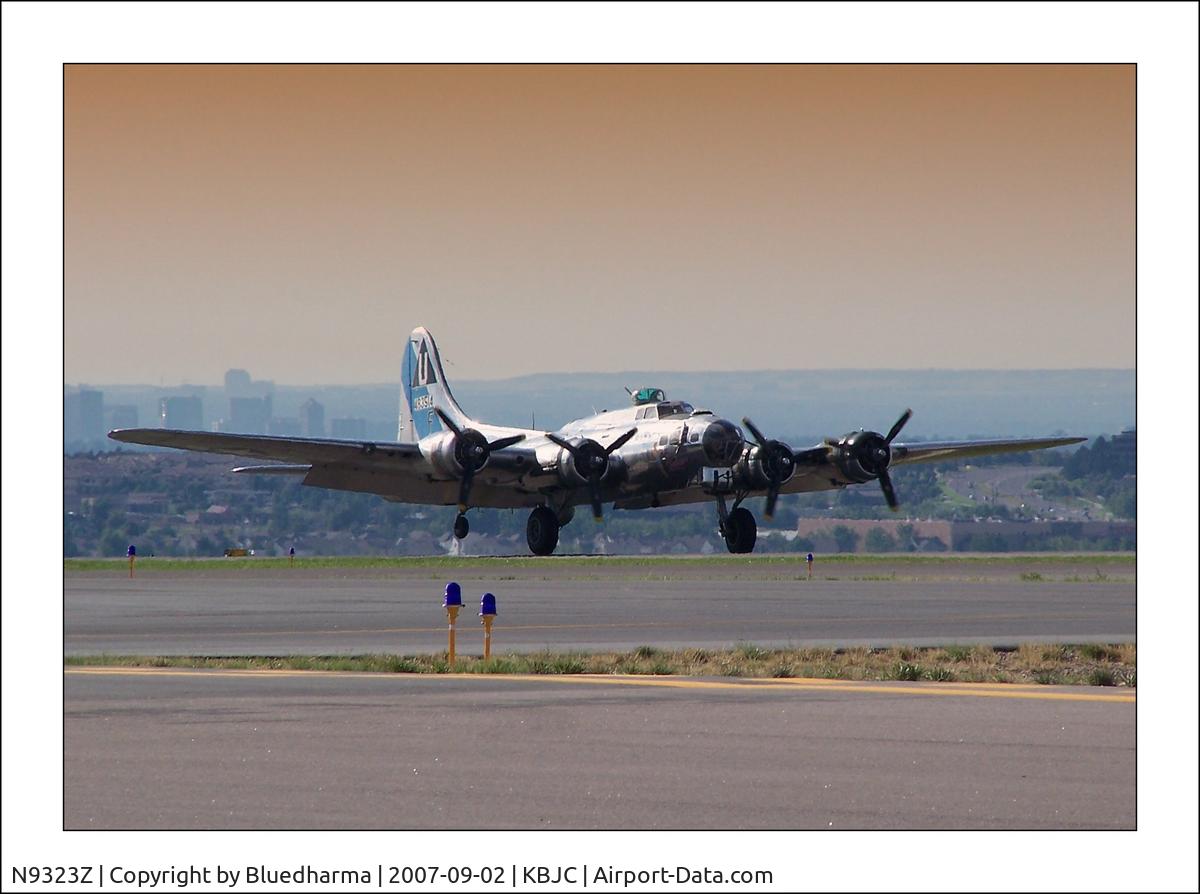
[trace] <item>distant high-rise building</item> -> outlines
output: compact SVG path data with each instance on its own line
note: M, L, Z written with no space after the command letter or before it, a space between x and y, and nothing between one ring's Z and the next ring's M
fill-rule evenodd
M271 396L276 388L273 380L253 380L246 369L229 369L225 375L225 390L227 398L261 398Z
M265 434L271 417L272 403L271 396L265 397L230 397L230 404L229 431L253 434Z
M138 411L136 405L114 405L105 409L108 420L108 429L138 428Z
M65 395L64 402L64 444L75 444L100 442L104 436L103 392L87 389L80 389L79 391Z
M203 407L201 398L197 396L169 396L160 399L160 424L161 428L194 431L203 430Z
M251 378L249 372L243 369L231 369L226 372L224 379L227 397L246 397L251 395Z
M366 439L366 420L361 418L340 418L331 420L331 437L336 438L357 440Z
M302 404L300 410L303 435L309 437L325 437L324 406L311 397Z

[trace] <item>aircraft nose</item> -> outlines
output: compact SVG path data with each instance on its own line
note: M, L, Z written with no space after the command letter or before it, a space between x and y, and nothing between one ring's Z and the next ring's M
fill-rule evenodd
M738 460L744 447L744 438L736 426L727 420L719 419L709 423L704 432L702 439L702 445L707 462L712 466L731 466Z

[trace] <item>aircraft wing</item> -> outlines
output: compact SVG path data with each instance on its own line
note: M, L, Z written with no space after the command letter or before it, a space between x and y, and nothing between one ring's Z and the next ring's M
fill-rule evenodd
M223 454L290 463L322 464L384 465L395 469L398 460L423 460L417 445L389 442L357 441L173 430L169 429L124 429L110 432L109 438L122 442Z
M934 462L997 454L1019 452L1063 446L1083 442L1087 438L1075 437L1035 439L1006 439L921 442L908 444L892 443L891 469L903 464ZM781 494L790 494L827 490L836 485L830 478L840 478L828 457L832 445L827 444L795 452L795 474L779 488ZM700 502L712 499L710 491L695 480L688 487L674 491L657 493L656 505L668 506ZM617 508L644 508L650 505L650 496L625 498L617 501ZM766 494L765 488L749 491L753 495Z
M892 466L911 463L934 462L997 454L1045 449L1083 442L1087 438L1077 437L1061 437L1037 439L1005 439L961 441L924 442L909 444L892 444Z
M117 441L274 461L273 465L253 465L236 468L233 472L303 476L304 485L379 495L393 501L434 505L454 505L459 493L459 480L437 475L416 444L409 443L289 437L156 429L129 429L111 431L108 436ZM495 482L486 474L480 474L473 495L472 505L496 507L532 506L543 500L538 493ZM513 450L508 448L503 459Z
M1023 452L1075 444L1087 440L1080 437L1057 437L1059 438L969 440L904 443L891 444L891 469L907 464L938 462L998 454ZM817 447L795 452L795 475L779 489L781 493L801 493L828 489L831 485L831 478L836 477L846 484L844 477L837 475L829 456L833 448L829 443Z

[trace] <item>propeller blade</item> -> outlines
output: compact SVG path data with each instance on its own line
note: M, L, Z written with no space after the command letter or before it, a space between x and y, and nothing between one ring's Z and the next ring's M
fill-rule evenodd
M894 512L898 510L898 500L888 473L885 468L879 475L878 479L886 501L890 509Z
M566 440L552 433L547 432L545 435L548 440L566 450L573 456L577 453L577 447Z
M907 423L914 412L910 408L906 410L892 427L885 438L886 443L890 445L893 440Z
M605 450L606 455L610 455L630 440L638 432L636 427L625 433L610 444Z
M745 426L752 434L754 436L755 442L761 446L766 444L767 440L761 432L752 422L748 417L743 417L742 421Z
M779 493L777 487L773 487L768 490L766 506L764 513L764 518L768 520L773 519L777 500Z
M474 475L474 469L468 468L461 479L457 506L459 513L463 513L467 510L469 497Z
M594 519L599 522L603 520L603 515L599 482L598 480L592 480L590 487L590 493L592 510Z
M434 410L445 426L457 436L461 436L461 431L458 427L452 420L441 408L435 407Z
M520 434L498 439L488 443L488 449L491 451L503 449L513 445L525 439L525 434Z

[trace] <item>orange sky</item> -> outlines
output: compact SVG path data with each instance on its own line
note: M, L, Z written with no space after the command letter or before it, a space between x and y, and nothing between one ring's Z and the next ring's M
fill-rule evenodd
M540 371L883 367L1017 368L1134 366L1134 68L1114 66L66 66L66 382L218 382L228 366L291 383L395 381L402 339L418 323L432 329L457 378L492 378Z

